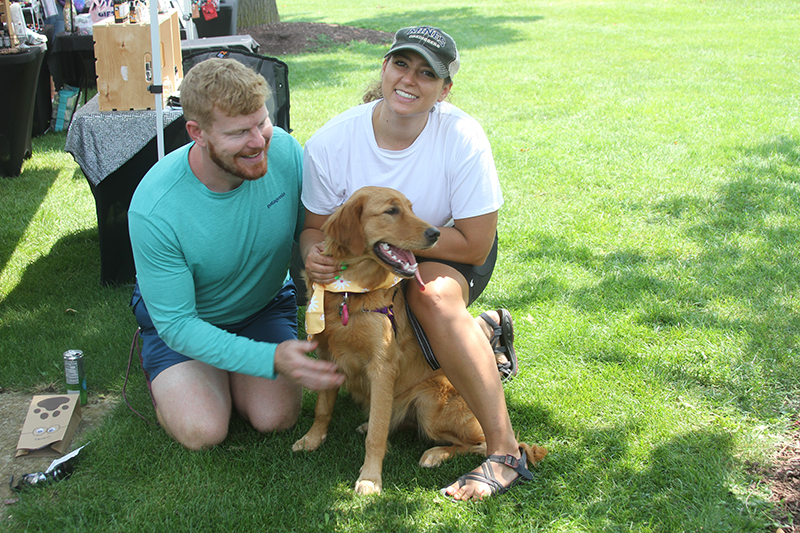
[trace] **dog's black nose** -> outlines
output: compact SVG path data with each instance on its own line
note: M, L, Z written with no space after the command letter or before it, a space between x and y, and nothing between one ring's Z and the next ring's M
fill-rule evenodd
M429 242L435 242L439 237L441 233L437 228L433 227L428 227L430 228L426 229L424 234L426 238Z

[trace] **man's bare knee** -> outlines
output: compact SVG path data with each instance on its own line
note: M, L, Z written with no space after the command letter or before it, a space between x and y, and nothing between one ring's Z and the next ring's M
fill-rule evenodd
M285 431L295 426L299 418L299 414L300 408L296 409L287 409L283 411L269 413L262 416L255 420L251 420L251 424L255 429L261 433L268 433L278 431Z
M186 435L178 441L186 448L193 451L207 449L222 443L227 436L227 428L223 431L219 430L211 431L206 430L194 431L191 433Z
M274 380L268 380L235 374L231 374L231 391L233 396L235 409L254 429L262 433L267 433L289 429L296 424L300 414L302 398L302 389L294 383L281 376Z
M283 417L274 420L262 421L262 423L253 424L253 426L259 433L267 433L284 431L294 427L297 421L297 418L291 419L288 417Z
M175 428L170 427L164 422L159 412L159 421L161 425L170 436L186 448L193 451L211 448L223 442L227 436L228 430L228 424L221 421L213 422L208 420L202 421L191 421Z

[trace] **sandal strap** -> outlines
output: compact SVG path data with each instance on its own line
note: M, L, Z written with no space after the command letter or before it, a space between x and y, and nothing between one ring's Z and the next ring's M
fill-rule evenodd
M511 362L509 360L508 362L502 363L498 363L497 366L498 370L506 376L511 374L513 370L513 366Z
M499 346L499 342L502 334L502 327L498 324L485 312L480 314L480 316L490 327L493 331L493 335L490 341L490 343L495 353L503 353L507 351L508 348Z
M506 362L497 364L498 372L500 373L502 381L509 381L516 373L516 358L511 345L511 339L507 339L508 345L501 345L504 334L504 329L502 324L506 311L502 309L497 310L500 317L501 324L496 323L485 311L479 315L492 330L492 336L489 341L494 355L503 355L507 358Z
M460 486L466 485L466 481L476 481L485 484L489 486L491 495L494 495L498 493L502 493L503 489L505 489L499 481L491 474L482 474L470 472L470 473L465 474L459 478L459 482ZM485 473L486 473L486 468L484 464L480 465Z
M502 464L511 468L522 477L527 480L533 480L533 475L527 467L527 456L525 451L520 446L521 457L518 459L511 454L501 455L491 455L487 457L487 461L496 462L494 463Z

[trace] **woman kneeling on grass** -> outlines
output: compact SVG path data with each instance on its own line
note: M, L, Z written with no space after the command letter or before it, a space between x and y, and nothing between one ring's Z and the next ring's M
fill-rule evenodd
M332 119L309 139L305 147L302 201L306 209L305 225L300 241L308 276L318 284L332 283L343 267L323 254L322 224L354 192L363 186L382 186L399 190L411 200L416 215L442 230L436 247L419 253L419 272L426 288L421 292L414 283L407 284L407 301L432 349L425 355L432 367L441 368L471 408L485 431L488 459L480 466L441 491L456 500L478 499L503 492L522 480L530 479L525 455L515 437L505 402L501 379L516 375L517 364L513 346L513 323L507 310L488 311L474 320L467 308L487 286L497 257L497 213L503 201L489 142L477 121L445 101L460 63L454 39L437 28L423 26L400 29L383 63L380 82L364 96L365 103Z

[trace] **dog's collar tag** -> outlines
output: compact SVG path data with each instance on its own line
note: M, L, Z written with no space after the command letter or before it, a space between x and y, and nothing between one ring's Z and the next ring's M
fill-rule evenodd
M349 323L349 314L348 305L349 293L345 293L344 297L344 301L342 303L340 307L340 313L342 321L342 325L345 326Z

